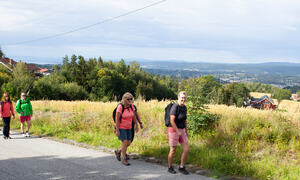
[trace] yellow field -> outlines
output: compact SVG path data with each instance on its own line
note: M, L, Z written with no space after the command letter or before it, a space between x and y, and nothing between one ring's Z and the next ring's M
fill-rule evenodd
M203 134L191 136L189 140L191 147L189 163L202 167L233 175L247 176L259 179L293 179L300 176L299 168L300 160L300 143L299 139L300 135L300 103L298 102L284 100L280 104L278 110L261 110L249 108L238 108L234 106L216 105L208 105L208 111L219 115L219 120L212 134L208 131ZM113 109L117 106L118 102L113 102L65 101L32 101L34 112L32 126L34 133L71 139L93 145L100 145L115 149L121 145L113 133L113 124L112 115ZM135 103L145 128L136 135L133 145L129 147L129 151L138 153L148 156L153 156L162 159L166 159L169 149L168 142L167 129L164 124L164 109L169 102L153 100L146 102L138 99ZM174 162L178 163L181 155L177 152ZM13 121L13 127L19 127L18 121Z

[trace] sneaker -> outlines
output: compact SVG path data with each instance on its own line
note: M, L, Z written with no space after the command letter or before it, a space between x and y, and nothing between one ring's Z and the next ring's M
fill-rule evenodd
M2 137L5 139L7 139L7 137L5 136Z
M13 139L9 136L5 138L9 139Z
M120 158L122 159L121 163L126 166L129 166L131 164L129 163L128 162L126 159L127 158Z
M115 150L114 152L117 160L120 161L121 161L121 157L119 156L121 156L121 152L119 150Z
M185 166L181 167L179 167L178 170L179 172L185 175L188 175L189 173L185 168Z
M176 174L176 172L173 167L174 166L172 166L168 168L168 172L172 174Z
M24 133L21 134L23 135L21 136L26 137L26 134Z
M26 137L30 137L30 135L28 131L26 131Z

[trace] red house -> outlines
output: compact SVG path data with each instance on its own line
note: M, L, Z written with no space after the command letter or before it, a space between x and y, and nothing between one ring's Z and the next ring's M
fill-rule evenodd
M17 62L12 59L8 58L0 58L0 64L4 65L4 66L12 71L13 69L17 64ZM40 68L33 64L29 64L25 63L26 66L28 71L34 73L35 73L39 72Z
M260 98L252 98L250 102L251 107L259 109L276 109L276 105L275 105L273 100L266 95L265 95Z

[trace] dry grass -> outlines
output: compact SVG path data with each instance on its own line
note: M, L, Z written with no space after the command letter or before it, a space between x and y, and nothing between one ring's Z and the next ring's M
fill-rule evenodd
M259 179L295 179L300 176L300 144L299 140L300 134L300 117L299 102L285 101L280 102L279 110L260 110L249 108L238 108L233 106L217 105L208 105L210 113L220 114L220 118L213 132L206 132L189 138L191 149L188 162L205 168L214 170L220 173L245 176L250 176ZM32 124L32 129L36 133L64 138L68 138L94 145L103 145L112 148L120 147L120 143L114 135L113 130L112 111L117 106L118 102L109 102L105 103L101 102L77 101L32 101L35 114ZM136 135L135 140L129 151L136 152L148 156L153 156L165 159L168 153L168 145L167 130L164 124L164 108L170 102L153 100L148 102L137 100L135 103L145 128ZM177 153L174 162L179 162L181 154ZM14 122L16 128L18 123Z

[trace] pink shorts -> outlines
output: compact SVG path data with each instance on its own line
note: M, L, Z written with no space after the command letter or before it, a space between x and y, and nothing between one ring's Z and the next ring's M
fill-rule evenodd
M30 121L31 120L31 116L29 115L27 116L21 116L19 117L22 124L23 123L26 121Z
M187 134L186 129L182 129L178 128L178 129L182 134L182 136L179 136L175 130L174 128L170 127L168 127L168 132L169 142L170 146L174 147L177 146L178 142L181 144L184 143L188 143L188 138Z

